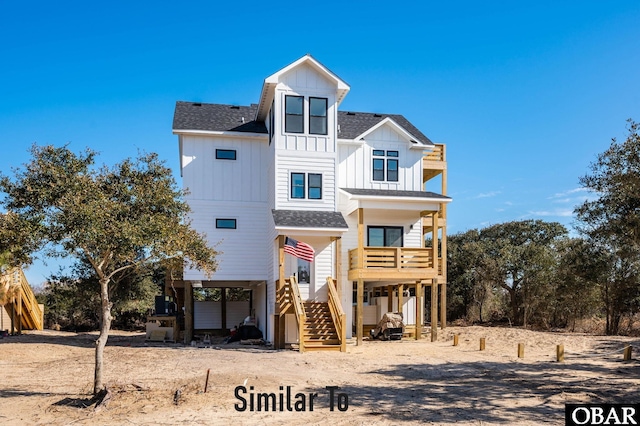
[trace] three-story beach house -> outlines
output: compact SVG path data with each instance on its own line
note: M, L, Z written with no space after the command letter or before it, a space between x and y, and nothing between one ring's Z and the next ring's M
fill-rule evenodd
M257 105L244 106L186 102L176 103L172 132L178 135L183 186L190 191L186 199L192 209L192 223L220 252L218 269L210 279L195 271L185 269L182 281L171 283L185 312L185 337L188 342L194 333L231 329L248 316L277 348L295 344L302 350L325 349L345 350L345 341L355 335L359 344L367 327L374 326L385 312L403 312L408 332L420 338L427 306L433 337L438 323L446 326L446 205L452 200L446 196L446 174L445 145L434 143L401 115L342 111L338 109L351 87L309 54L264 79ZM292 255L296 241L301 249L305 244L313 248L312 261ZM208 288L221 289L209 301L202 291Z

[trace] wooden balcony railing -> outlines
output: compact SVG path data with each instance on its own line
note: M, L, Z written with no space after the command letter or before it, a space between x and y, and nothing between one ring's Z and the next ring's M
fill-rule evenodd
M445 148L445 144L436 144L433 150L427 152L423 158L426 161L431 161L444 162L446 161Z
M405 280L419 280L436 277L438 273L433 257L433 248L368 247L349 250L349 265L348 280L355 280L362 279L372 281ZM361 251L362 257L358 256Z

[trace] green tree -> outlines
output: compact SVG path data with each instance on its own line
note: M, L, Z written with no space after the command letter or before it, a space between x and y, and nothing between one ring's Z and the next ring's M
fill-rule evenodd
M556 275L555 295L552 300L553 304L553 326L568 327L575 331L576 320L599 313L599 295L608 281L611 268L610 255L599 247L592 244L587 240L582 238L570 238L558 245L559 263Z
M72 330L99 329L100 295L100 284L91 265L78 261L69 272L63 271L50 277L42 292L43 302L46 308L45 313L45 323L50 324L56 324L62 328ZM133 327L143 321L149 309L153 308L156 295L161 293L164 282L164 269L161 265L155 263L147 266L142 266L125 270L111 281L118 284L110 289L110 296L113 303L112 310L113 326L123 328Z
M95 360L94 393L98 393L103 387L103 355L112 319L112 294L118 283L114 279L125 270L169 258L183 257L188 266L210 273L216 269L215 251L207 245L205 238L191 228L187 216L189 209L168 168L153 154L140 155L137 159L127 159L112 167L94 167L96 153L89 149L79 154L72 153L67 147L39 146L35 145L31 148L32 160L21 169L14 170L14 178L0 174L0 189L7 194L1 203L10 214L5 217L3 230L0 234L0 251L10 250L19 259L26 259L40 248L48 254L58 256L74 256L91 265L100 284L100 334L96 342Z
M492 313L496 312L497 299L495 289L501 278L501 272L498 259L491 257L487 246L492 242L482 239L479 231L474 229L459 234L455 234L449 237L447 250L448 260L448 299L452 315L460 317L463 311L467 320L483 322L488 319L487 306L494 307Z
M557 222L547 222L539 220L524 220L494 225L480 231L480 237L485 243L485 249L490 257L497 260L500 277L498 284L509 296L512 313L512 321L527 326L535 311L548 296L553 274L557 259L555 252L557 244L568 236L567 229Z
M598 156L596 161L590 165L589 173L579 179L582 186L596 195L595 199L586 201L576 208L579 230L598 250L609 255L609 275L601 279L602 297L606 318L606 334L618 334L621 318L626 315L630 316L640 311L640 125L629 119L628 124L628 135L625 141L619 144L614 138L609 148Z

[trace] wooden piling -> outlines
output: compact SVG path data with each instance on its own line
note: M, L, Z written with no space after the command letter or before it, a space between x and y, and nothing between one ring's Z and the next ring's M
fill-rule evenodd
M560 345L557 345L556 356L557 354L557 362L564 362L564 347L562 344L558 344Z
M207 372L205 384L204 391L204 393L206 393L208 388L209 377L210 373L210 369L208 369Z
M524 343L518 343L518 358L524 358Z
M478 350L483 351L485 350L485 346L486 340L483 336L481 339L480 337L480 349Z
M630 345L624 348L624 350L623 357L624 361L630 361L632 358L632 346Z
M455 334L453 337L453 346L458 346L459 344L459 334Z

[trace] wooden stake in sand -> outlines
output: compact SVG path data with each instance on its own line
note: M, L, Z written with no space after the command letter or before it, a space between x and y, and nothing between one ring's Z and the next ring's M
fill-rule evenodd
M624 361L630 361L632 358L632 346L630 345L624 348L624 350L623 357Z
M453 346L458 346L459 342L459 334L455 334L453 337Z
M478 350L483 351L485 350L485 343L486 339L483 337L481 338L480 339L480 349Z
M518 358L524 358L524 343L518 343Z
M204 391L204 393L206 393L208 388L209 377L210 373L210 369L208 369L207 372L205 384Z
M556 353L557 355L557 362L564 362L564 347L562 344L558 344L557 347Z

